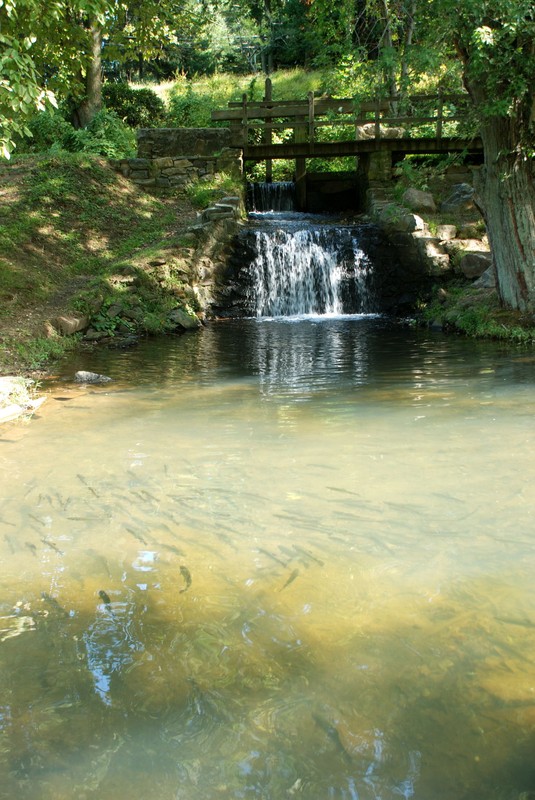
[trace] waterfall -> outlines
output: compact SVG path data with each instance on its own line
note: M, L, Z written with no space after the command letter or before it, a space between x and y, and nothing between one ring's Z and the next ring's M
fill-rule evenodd
M295 200L295 184L289 181L288 182L258 183L248 183L248 206L250 211L257 212L276 212L293 211Z
M374 277L371 263L359 243L359 229L355 226L292 221L283 218L258 227L253 233L255 255L249 266L250 299L256 316L331 315L354 313L371 313L377 310L374 294Z

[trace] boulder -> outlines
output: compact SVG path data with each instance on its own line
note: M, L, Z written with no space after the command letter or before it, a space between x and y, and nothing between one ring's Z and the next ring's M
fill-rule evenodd
M452 186L450 195L441 203L440 210L443 212L456 212L473 209L474 205L473 201L474 193L474 189L470 184L464 183L460 183Z
M450 241L456 238L457 233L457 229L455 225L444 224L437 226L436 237L443 242L446 241Z
M67 336L85 330L89 324L89 316L78 317L69 315L61 315L52 320L53 327L62 335Z
M479 252L468 252L460 259L459 268L463 275L469 279L478 278L490 268L492 261L491 253Z
M409 188L404 193L402 197L403 204L410 208L412 211L426 213L436 213L436 206L433 197L430 193L413 188Z
M177 307L168 314L168 320L172 323L187 330L194 330L200 328L202 324L198 317L193 313L181 307Z
M473 285L475 288L490 289L496 288L496 279L494 267L492 264L490 267L486 269L478 279L474 281Z
M451 267L450 259L448 255L444 250L439 240L433 237L427 236L421 236L415 239L420 256L426 265L428 274L438 276L448 271Z

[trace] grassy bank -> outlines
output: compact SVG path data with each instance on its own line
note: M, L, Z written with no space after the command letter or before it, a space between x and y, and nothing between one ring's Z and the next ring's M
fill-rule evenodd
M93 326L103 334L116 332L117 317L107 312L117 303L130 311L130 325L122 333L158 333L166 330L167 313L185 298L184 258L191 243L183 233L195 218L195 211L186 194L178 192L157 197L141 190L112 170L105 160L85 155L63 154L61 156L21 158L0 166L0 374L23 373L39 369L77 343L77 336L55 336L47 322L60 314L91 315Z
M444 330L478 338L486 338L528 344L535 344L535 320L533 314L525 314L505 308L500 304L497 292L493 289L474 288L472 285L451 283L451 285L437 289L434 298L423 311L422 318L425 324L440 325Z

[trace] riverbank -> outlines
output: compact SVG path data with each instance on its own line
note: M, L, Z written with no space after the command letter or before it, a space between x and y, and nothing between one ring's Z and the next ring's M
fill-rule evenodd
M114 170L104 159L65 153L61 156L22 158L0 166L0 375L22 375L37 379L50 371L51 365L69 349L101 343L133 343L140 336L176 332L199 326L205 304L207 261L216 247L211 230L233 221L228 219L211 224L199 217L199 210L237 188L228 176L212 176L193 187L177 187L154 193L138 186ZM200 280L197 262L208 253ZM220 241L227 235L218 228L217 235ZM234 217L241 213L239 197Z

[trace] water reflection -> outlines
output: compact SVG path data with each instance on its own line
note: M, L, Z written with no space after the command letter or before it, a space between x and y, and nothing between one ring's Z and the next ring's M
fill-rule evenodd
M309 798L511 800L535 788L533 761L535 615L533 514L532 403L535 363L527 353L387 327L385 320L221 323L193 336L65 365L65 377L80 366L113 375L115 383L103 389L61 388L69 403L49 401L40 420L6 428L0 441L2 588L0 592L0 796L50 800L62 798Z

